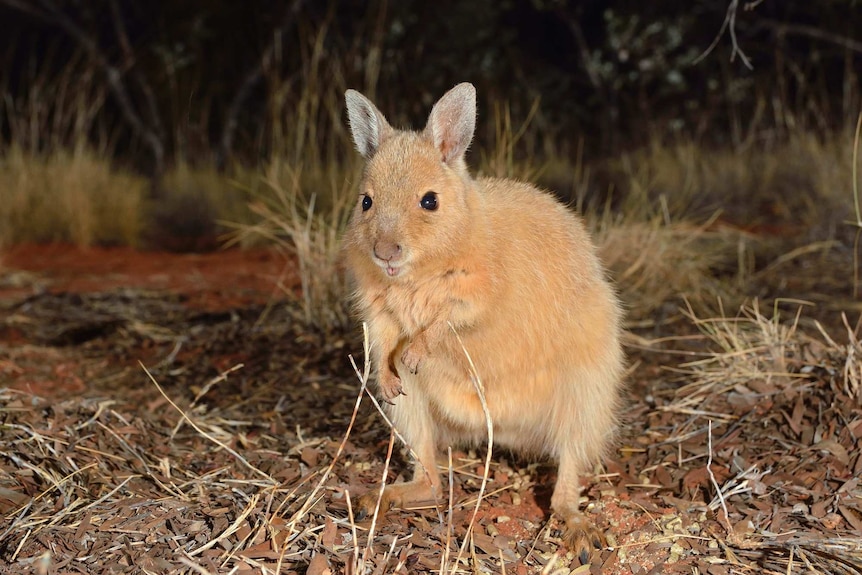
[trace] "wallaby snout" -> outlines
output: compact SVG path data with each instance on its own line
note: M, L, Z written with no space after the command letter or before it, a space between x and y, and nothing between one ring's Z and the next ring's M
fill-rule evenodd
M400 261L402 254L402 249L401 245L393 241L386 239L382 239L375 242L373 249L374 256L379 259L388 263L396 263Z

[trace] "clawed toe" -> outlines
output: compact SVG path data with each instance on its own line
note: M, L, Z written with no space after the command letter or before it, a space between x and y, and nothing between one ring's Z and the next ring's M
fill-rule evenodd
M414 375L418 373L420 362L421 364L421 358L415 355L409 347L401 356L401 363L407 368L410 373Z
M385 401L391 404L394 403L394 399L400 395L404 394L402 383L401 379L393 374L390 373L386 374L381 374L379 378L379 385L380 393Z
M584 518L567 521L567 530L564 536L564 541L569 550L573 552L579 559L582 565L589 563L590 555L593 550L600 550L607 546L606 538L602 532Z
M383 389L382 392L383 400L388 403L394 405L394 399L401 395L405 395L402 388L400 385L395 388L387 389Z
M392 504L391 498L385 490L381 498L379 491L369 491L362 495L357 501L354 512L354 518L358 521L362 521L374 515L378 505L378 498L380 502L380 510L382 514L388 511Z

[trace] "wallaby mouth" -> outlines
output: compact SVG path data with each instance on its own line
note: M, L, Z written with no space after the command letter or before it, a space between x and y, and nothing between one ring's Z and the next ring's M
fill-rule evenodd
M399 276L403 271L406 263L400 260L396 261L389 259L384 259L373 253L372 252L371 257L373 262L385 273L387 277L393 278Z
M394 277L398 275L403 268L404 260L404 253L400 244L386 240L378 240L374 245L372 252L372 256L376 264L382 268L388 277Z
M402 270L402 266L394 266L387 262L385 262L383 267L388 277L395 277L400 274Z

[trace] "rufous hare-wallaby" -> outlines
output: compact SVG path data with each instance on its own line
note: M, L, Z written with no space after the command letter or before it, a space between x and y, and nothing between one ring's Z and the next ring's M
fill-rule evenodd
M344 236L344 256L355 287L355 301L359 316L367 325L379 393L389 402L388 414L417 458L412 481L387 485L383 494L383 508L442 498L441 480L435 462L438 446L487 442L486 419L465 351L469 353L484 391L496 443L516 451L554 457L560 463L551 506L567 523L566 544L583 559L591 545L602 546L603 536L579 510L580 476L601 458L614 433L625 360L620 345L621 309L582 220L550 195L527 183L504 179L470 177L464 156L474 134L477 95L471 83L461 83L445 94L435 105L422 132L395 130L368 98L351 89L345 93L350 128L355 145L367 161L354 213ZM359 500L360 514L376 508L376 491Z

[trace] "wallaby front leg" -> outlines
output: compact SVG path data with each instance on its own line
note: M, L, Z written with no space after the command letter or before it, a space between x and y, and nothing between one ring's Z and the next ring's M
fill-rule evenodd
M423 360L429 357L433 350L441 341L446 335L449 328L447 322L435 322L414 336L410 342L404 347L400 359L402 364L413 374L418 373L419 367Z
M371 337L371 345L372 361L375 368L380 393L384 400L391 402L404 392L401 379L394 370L393 361L393 354L396 350L400 334L400 330L395 323L384 316L380 316L369 325L369 333Z

